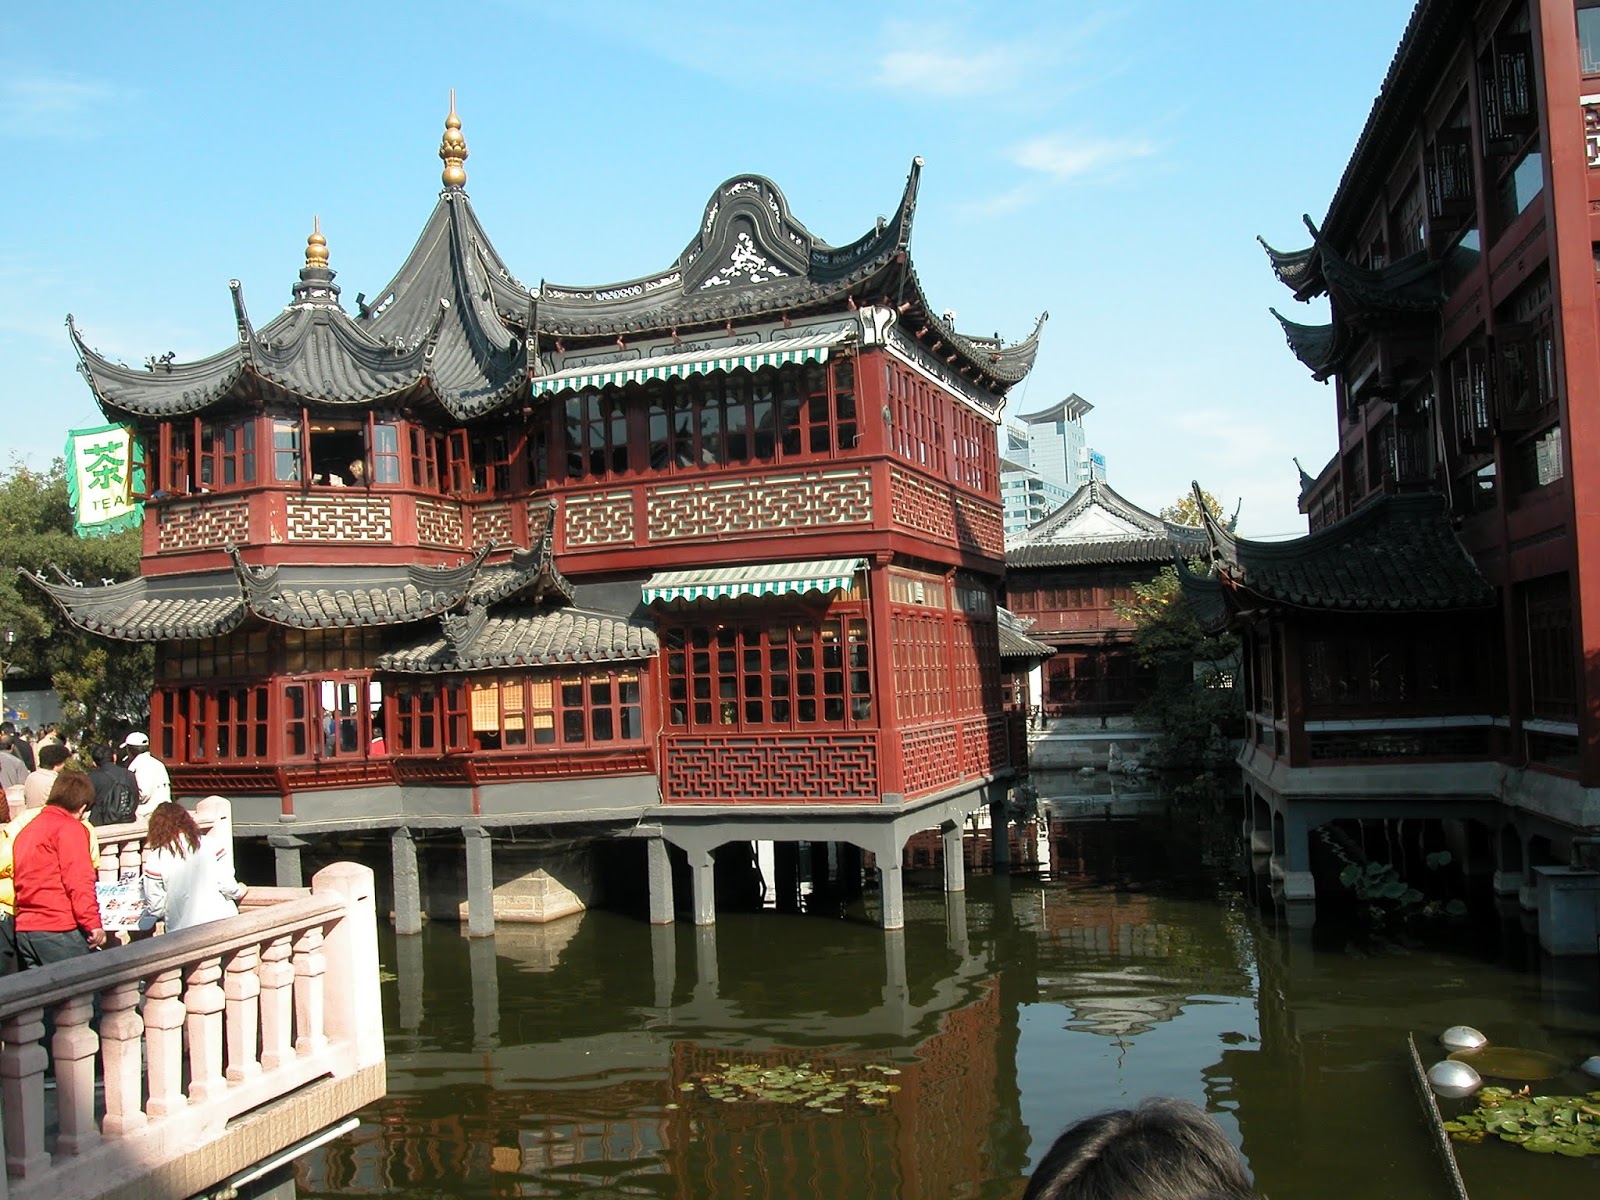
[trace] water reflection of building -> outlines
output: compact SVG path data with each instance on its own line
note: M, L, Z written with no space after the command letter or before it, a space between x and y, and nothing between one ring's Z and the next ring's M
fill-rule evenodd
M748 972L732 953L719 971L714 930L653 930L591 912L560 948L523 936L463 944L430 933L426 994L421 957L403 964L396 984L402 1013L387 1098L365 1113L362 1128L310 1163L299 1178L303 1195L378 1195L470 1178L489 1195L566 1194L663 1195L667 1178L682 1197L817 1196L832 1178L873 1180L873 1194L934 1198L970 1192L982 1178L1015 1176L1021 1152L1016 1143L1016 1087L1000 980L966 949L965 921L952 921L949 946L918 941L911 956L917 964L937 960L937 970L908 969L905 935L796 919L792 945L809 962L820 958L814 935L839 948L842 928L859 956L830 994L830 1011L798 1013L772 972ZM847 1103L841 1115L763 1102L723 1104L679 1087L725 1063L754 1061L844 1068L893 1063L899 1090L878 1110ZM693 945L680 980L677 954ZM996 1145L996 1129L1012 1131L1006 1146Z

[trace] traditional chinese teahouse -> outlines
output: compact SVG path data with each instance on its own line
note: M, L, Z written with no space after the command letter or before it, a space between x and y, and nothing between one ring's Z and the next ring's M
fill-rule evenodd
M158 662L150 735L182 795L229 795L240 836L271 837L284 882L298 881L301 849L333 831L391 838L402 928L421 910L455 916L463 871L473 931L486 931L490 882L499 915L540 919L588 902L601 883L583 855L556 887L492 863L504 838L646 836L654 920L672 918L668 843L687 852L697 921L712 920L711 851L728 840L845 843L875 854L884 872L884 922L899 924L898 850L916 828L954 828L972 807L1000 798L1014 770L1001 694L996 596L1004 566L995 429L1006 392L1031 369L1040 329L1017 344L959 333L926 298L908 252L922 163L915 162L893 215L842 247L813 236L768 179L744 175L716 187L684 251L667 269L604 287L523 286L496 253L465 192L467 147L453 104L441 146L444 190L395 278L347 311L321 226L314 226L288 307L258 326L233 282L237 341L199 362L115 363L71 327L84 374L108 419L135 428L148 482L141 577L101 588L36 578L75 627L98 636L154 643ZM415 896L418 841L426 842L423 894Z

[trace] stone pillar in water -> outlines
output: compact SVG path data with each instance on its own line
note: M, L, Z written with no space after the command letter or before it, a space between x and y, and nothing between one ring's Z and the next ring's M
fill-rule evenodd
M674 925L657 923L651 927L651 949L656 1008L667 1009L672 1006L676 985L676 931Z
M399 1005L399 1022L402 1032L415 1035L419 1032L424 1013L425 971L421 939L417 937L400 937L395 941L397 986Z
M269 836L268 841L274 852L275 878L277 887L304 887L304 881L301 851L308 843L298 836L276 834Z
M715 882L714 861L711 849L696 848L686 851L691 871L693 922L696 926L713 925L716 919L715 902Z
M473 1049L479 1051L496 1049L500 1044L499 1033L500 1006L496 944L493 939L480 939L469 942L469 965L471 981L474 1038Z
M962 821L946 821L941 827L944 880L944 890L948 893L963 892L965 888L964 871L963 836L964 829Z
M488 830L480 826L464 828L466 859L467 889L467 921L466 936L470 938L491 937L494 933L493 890L493 866L492 849Z
M882 917L882 927L886 930L900 930L904 928L903 870L900 853L889 855L878 855Z
M646 841L649 902L649 920L652 925L670 925L675 920L675 903L668 844L663 837L651 837Z
M422 922L421 890L416 844L409 828L401 826L391 834L391 853L393 876L394 929L397 935L413 935L421 932Z
M1009 816L1007 803L1003 797L989 805L991 841L991 867L997 873L1009 872L1011 862L1009 831Z

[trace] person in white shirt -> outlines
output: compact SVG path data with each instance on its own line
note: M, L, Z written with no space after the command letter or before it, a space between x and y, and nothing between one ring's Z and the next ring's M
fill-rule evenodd
M169 773L165 765L150 752L150 742L147 734L137 731L128 734L121 746L132 755L126 765L138 781L140 796L136 814L137 819L147 819L159 804L170 801L172 797Z
M223 843L203 837L192 815L179 804L168 801L158 805L149 817L143 880L145 916L150 921L163 920L168 933L238 914L238 903L247 890L235 878Z

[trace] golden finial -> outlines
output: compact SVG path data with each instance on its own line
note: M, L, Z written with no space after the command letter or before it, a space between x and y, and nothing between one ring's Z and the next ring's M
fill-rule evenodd
M314 227L313 232L308 238L305 256L305 267L327 269L329 258L326 239L320 232L320 219L314 215Z
M465 138L461 132L461 121L455 110L455 92L451 88L450 97L450 110L445 122L445 130L438 153L445 165L442 175L443 184L451 189L464 187L467 176L463 165L469 154Z

